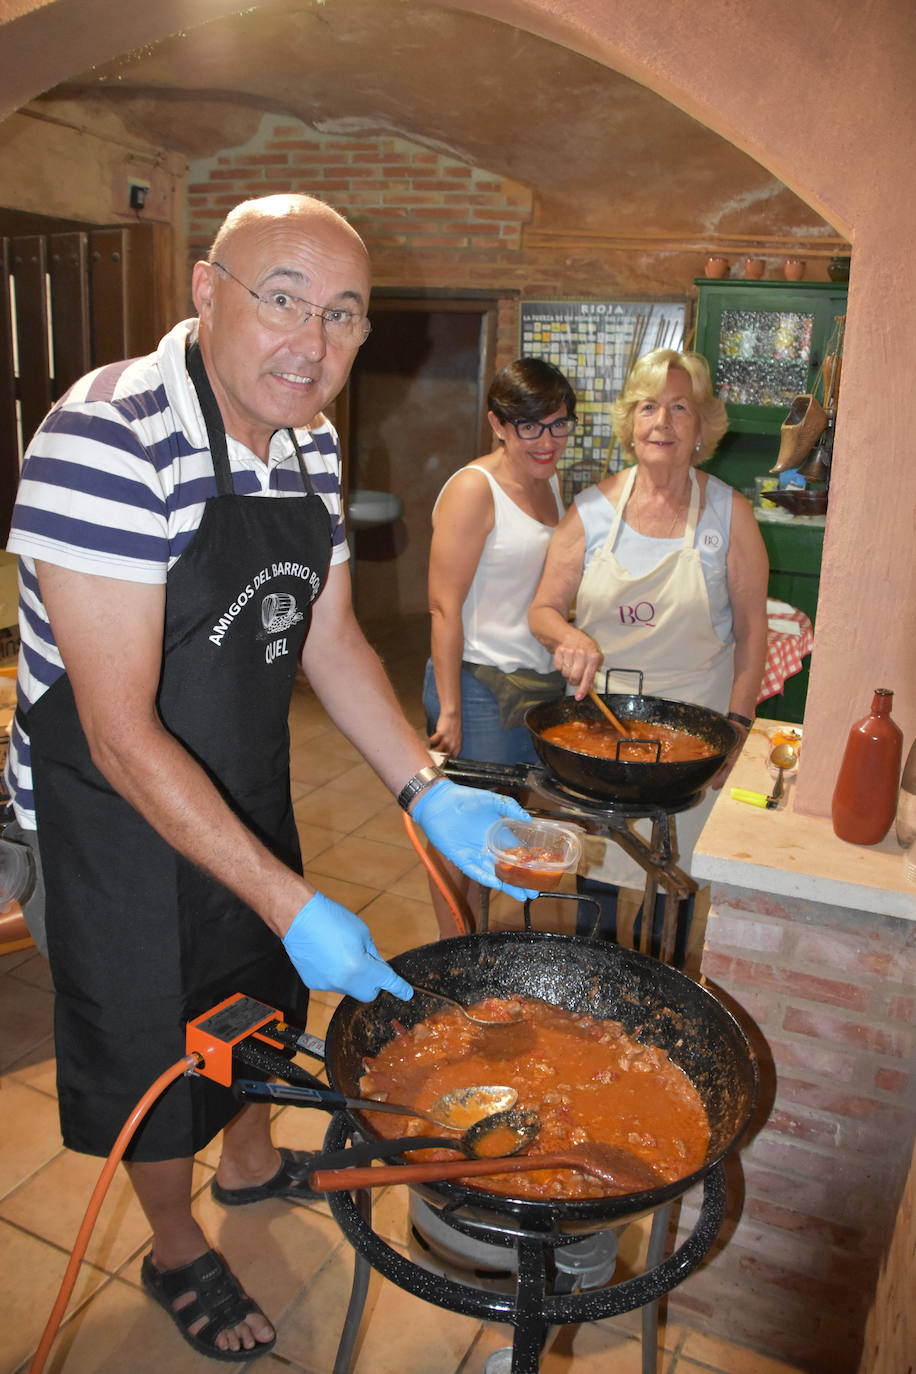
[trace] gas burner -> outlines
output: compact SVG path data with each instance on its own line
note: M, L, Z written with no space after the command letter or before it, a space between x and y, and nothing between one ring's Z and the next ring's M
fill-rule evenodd
M675 815L690 809L698 803L702 794L697 792L673 804L632 803L613 801L592 794L554 777L546 770L533 767L528 770L526 781L528 791L535 796L542 796L597 817L605 818L610 825L617 819L647 819L654 820L661 816Z
M447 758L441 767L445 775L456 782L506 792L524 801L528 797L541 797L566 807L568 816L583 812L603 821L609 826L632 819L655 819L687 811L699 802L702 792L696 792L675 802L628 802L610 799L559 779L543 766L523 764L499 765L468 760Z
M596 1321L641 1308L644 1371L656 1367L658 1300L689 1276L709 1250L721 1226L725 1211L725 1174L721 1161L705 1176L702 1207L692 1232L674 1253L664 1259L672 1202L665 1202L653 1211L645 1273L614 1284L612 1280L616 1245L600 1222L584 1233L537 1232L513 1224L513 1218L489 1216L485 1226L468 1225L450 1210L411 1206L411 1229L423 1253L415 1263L416 1243L407 1257L387 1244L372 1225L370 1191L327 1193L326 1199L333 1217L357 1255L348 1321L350 1350L345 1356L346 1328L335 1368L349 1372L358 1318L365 1300L369 1266L399 1287L434 1305L481 1320L510 1323L514 1329L512 1348L496 1352L487 1368L517 1374L539 1374L541 1353L555 1326ZM340 1150L353 1133L344 1113L333 1114L323 1146L328 1150Z
M697 883L677 866L676 816L696 805L702 795L699 791L670 804L623 803L591 794L560 779L543 766L523 764L503 765L449 758L442 764L446 777L466 785L487 788L513 796L532 813L547 819L573 823L586 832L613 841L645 871L641 949L648 952L657 893L661 890L665 899L659 955L663 962L674 962L683 903L697 890ZM488 929L488 894L482 894L481 929ZM631 822L647 820L652 828L647 840ZM528 905L524 917L528 928Z

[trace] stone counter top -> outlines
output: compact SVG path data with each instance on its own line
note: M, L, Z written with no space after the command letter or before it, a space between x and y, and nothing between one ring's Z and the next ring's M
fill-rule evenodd
M903 877L903 850L897 845L893 830L878 846L856 846L835 837L830 818L794 814L794 778L787 779L786 798L778 809L767 810L732 799L730 789L735 786L769 794L774 784L766 763L770 747L769 736L780 722L758 720L748 737L744 749L717 800L695 848L692 871L694 877L781 896L795 897L916 921L916 886Z

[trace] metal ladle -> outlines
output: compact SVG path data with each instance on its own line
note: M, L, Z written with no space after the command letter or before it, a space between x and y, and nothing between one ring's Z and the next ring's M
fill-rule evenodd
M384 1101L347 1097L329 1088L256 1080L241 1080L235 1085L238 1095L248 1100L271 1101L302 1106L314 1106L330 1110L345 1108L364 1111L376 1111L421 1118L453 1130L465 1130L514 1106L518 1096L517 1089L502 1085L478 1085L450 1092L437 1099L428 1110Z
M357 1142L342 1150L318 1153L312 1166L313 1170L342 1170L368 1166L373 1159L384 1159L410 1151L436 1148L449 1149L464 1154L467 1158L486 1161L515 1155L535 1139L540 1129L540 1120L535 1112L513 1109L481 1119L457 1139L419 1136Z
M784 780L786 772L794 768L798 761L798 752L797 747L785 742L774 747L769 756L769 764L778 770L773 790L768 800L776 802L782 797L784 789Z

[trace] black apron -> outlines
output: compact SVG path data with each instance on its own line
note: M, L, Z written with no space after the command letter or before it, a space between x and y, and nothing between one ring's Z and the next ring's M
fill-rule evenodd
M25 716L31 743L37 820L47 892L49 954L56 992L55 1023L60 1111L64 1144L82 1153L107 1154L136 1101L157 1076L185 1054L185 1023L234 992L248 993L303 1025L309 997L278 939L251 909L174 850L106 781L91 761L67 675L63 675ZM284 862L301 873L299 846L290 797L288 713L293 682L313 603L327 578L331 549L330 515L312 485L297 447L305 495L264 498L234 495L223 425L196 344L187 358L207 428L218 494L206 502L200 527L167 576L162 674L157 702L163 724L197 760L244 823ZM239 1109L230 1091L197 1076L176 1081L147 1115L127 1156L143 1162L188 1157L203 1147Z

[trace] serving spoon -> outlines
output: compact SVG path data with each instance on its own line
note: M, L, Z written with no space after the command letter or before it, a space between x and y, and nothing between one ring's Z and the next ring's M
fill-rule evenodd
M533 1142L540 1130L540 1120L536 1113L520 1109L512 1109L483 1119L463 1133L458 1139L418 1136L358 1141L341 1150L318 1153L313 1163L313 1170L334 1170L369 1165L373 1159L381 1159L423 1149L449 1149L463 1154L470 1159L492 1159L499 1156L511 1156Z
M617 1194L640 1192L661 1186L666 1181L635 1154L621 1147L591 1142L550 1154L488 1158L400 1165L388 1165L338 1169L318 1169L309 1174L309 1183L316 1191L325 1192L383 1186L395 1183L435 1182L513 1172L568 1168L598 1178Z
M414 991L428 997L442 1001L459 1010L465 1018L474 1024L492 1027L498 1027L517 1023L521 1018L521 1007L513 1015L497 1018L489 1017L473 1008L469 1008L453 998L439 992L414 984Z
M786 771L793 769L798 761L798 749L789 743L785 742L774 747L769 756L769 764L778 770L773 790L769 799L774 802L778 801L783 794Z
M441 1096L427 1110L374 1099L350 1098L331 1089L310 1087L282 1082L267 1082L259 1080L239 1080L235 1086L238 1095L248 1100L271 1101L302 1106L314 1106L330 1110L344 1108L418 1117L449 1129L464 1130L513 1107L518 1097L517 1089L502 1085L480 1085L454 1090Z

